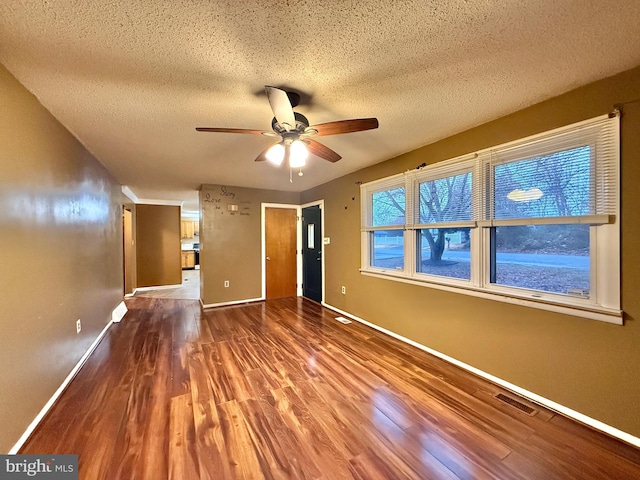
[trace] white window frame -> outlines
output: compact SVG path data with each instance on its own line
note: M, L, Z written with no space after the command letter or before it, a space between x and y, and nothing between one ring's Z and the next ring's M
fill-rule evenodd
M366 198L366 201L361 202L362 209L361 214L362 223L361 228L362 243L366 244L366 248L361 249L362 255L361 261L362 265L366 265L370 271L375 271L391 275L405 275L407 272L407 261L408 263L406 244L407 239L406 226L406 219L403 224L383 225L373 225L373 197L375 193L401 188L405 188L405 220L407 213L407 195L406 184L404 175L401 174L385 178L375 182L371 182L367 184L367 188L363 191L363 199ZM387 231L392 230L404 231L404 247L403 270L372 266L371 263L373 259L373 238L376 231ZM371 205L371 208L365 208L366 205Z
M471 173L474 180L479 173L477 167L476 154L471 157L460 157L451 161L443 162L435 165L430 168L424 168L412 174L407 176L413 197L411 204L415 206L413 217L414 223L407 225L412 242L411 251L416 253L412 261L413 268L409 271L412 277L434 283L441 283L447 285L453 285L465 288L479 285L477 262L478 237L476 220L479 216L479 200L481 193L478 189L481 184L472 179L471 206L471 219L467 221L445 222L430 224L420 223L420 184L465 173ZM470 279L466 280L453 277L440 276L417 271L418 247L418 236L421 230L426 229L456 227L470 227L471 257L471 270Z
M552 311L618 324L623 324L620 306L620 277L619 114L615 113L595 118L498 146L361 185L361 274L382 278ZM606 195L607 210L580 217L501 220L492 219L488 206L491 186L485 174L493 153L521 146L536 148L536 141L540 144L593 126L600 121L614 132L610 145L614 171L608 173L615 184L607 184L614 193ZM590 298L584 298L490 283L490 228L502 225L548 224L585 223L590 224ZM417 233L423 228L444 228L448 225L459 226L463 223L470 228L471 256L471 280L432 275L417 271ZM435 224L421 224L419 216L419 184L428 181L455 175L464 171L472 171L472 221ZM404 229L404 270L395 270L372 266L372 231L392 229ZM373 193L401 186L405 187L405 226L373 227L371 217Z

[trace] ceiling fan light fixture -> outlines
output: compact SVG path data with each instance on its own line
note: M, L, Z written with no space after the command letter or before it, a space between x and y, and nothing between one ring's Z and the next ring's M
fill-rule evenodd
M265 156L269 162L277 166L281 165L284 159L285 153L285 148L281 143L277 143L270 148L265 154Z
M290 147L290 157L289 162L291 168L299 168L303 167L306 163L306 159L308 156L308 151L306 146L301 140L296 140L291 143Z
M317 135L326 136L365 131L378 128L379 124L377 118L361 118L333 121L312 125L304 115L292 109L300 103L300 94L293 92L288 92L280 88L266 85L265 89L272 112L274 116L271 122L271 131L220 127L196 127L196 131L205 132L234 133L260 135L281 138L281 142L266 149L255 158L256 163L266 161L276 166L287 163L291 172L293 168L300 169L306 165L306 160L310 152L324 160L334 163L342 158L339 154L310 137ZM300 177L303 172L299 171Z

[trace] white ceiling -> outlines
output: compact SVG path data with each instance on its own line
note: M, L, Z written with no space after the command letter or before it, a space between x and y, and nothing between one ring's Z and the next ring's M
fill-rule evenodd
M206 183L300 191L443 138L588 83L640 65L640 0L556 0L330 1L316 0L258 1L121 1L89 0L45 1L1 0L0 5L0 60L117 178L140 198L184 202L187 210L197 209L197 187ZM380 129L317 139L344 156L337 164L311 157L302 177L295 176L290 184L287 170L253 161L274 139L260 136L196 132L194 126L269 129L272 116L263 85L285 86L303 93L303 103L296 109L314 124L359 117L378 117Z

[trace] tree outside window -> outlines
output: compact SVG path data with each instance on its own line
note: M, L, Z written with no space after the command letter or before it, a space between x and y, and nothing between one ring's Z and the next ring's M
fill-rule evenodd
M470 221L472 217L472 175L470 171L461 174L420 183L419 188L419 200L420 224L438 224L450 222ZM463 239L468 249L468 228L432 228L421 230L421 236L428 243L431 263L436 263L440 262L449 237L449 245L453 234L460 231L464 232Z

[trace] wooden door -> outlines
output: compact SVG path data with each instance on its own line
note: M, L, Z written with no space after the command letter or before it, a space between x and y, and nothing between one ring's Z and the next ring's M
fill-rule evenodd
M296 239L296 231L297 213L295 209L281 208L265 208L265 215L266 289L266 298L268 299L297 296Z

